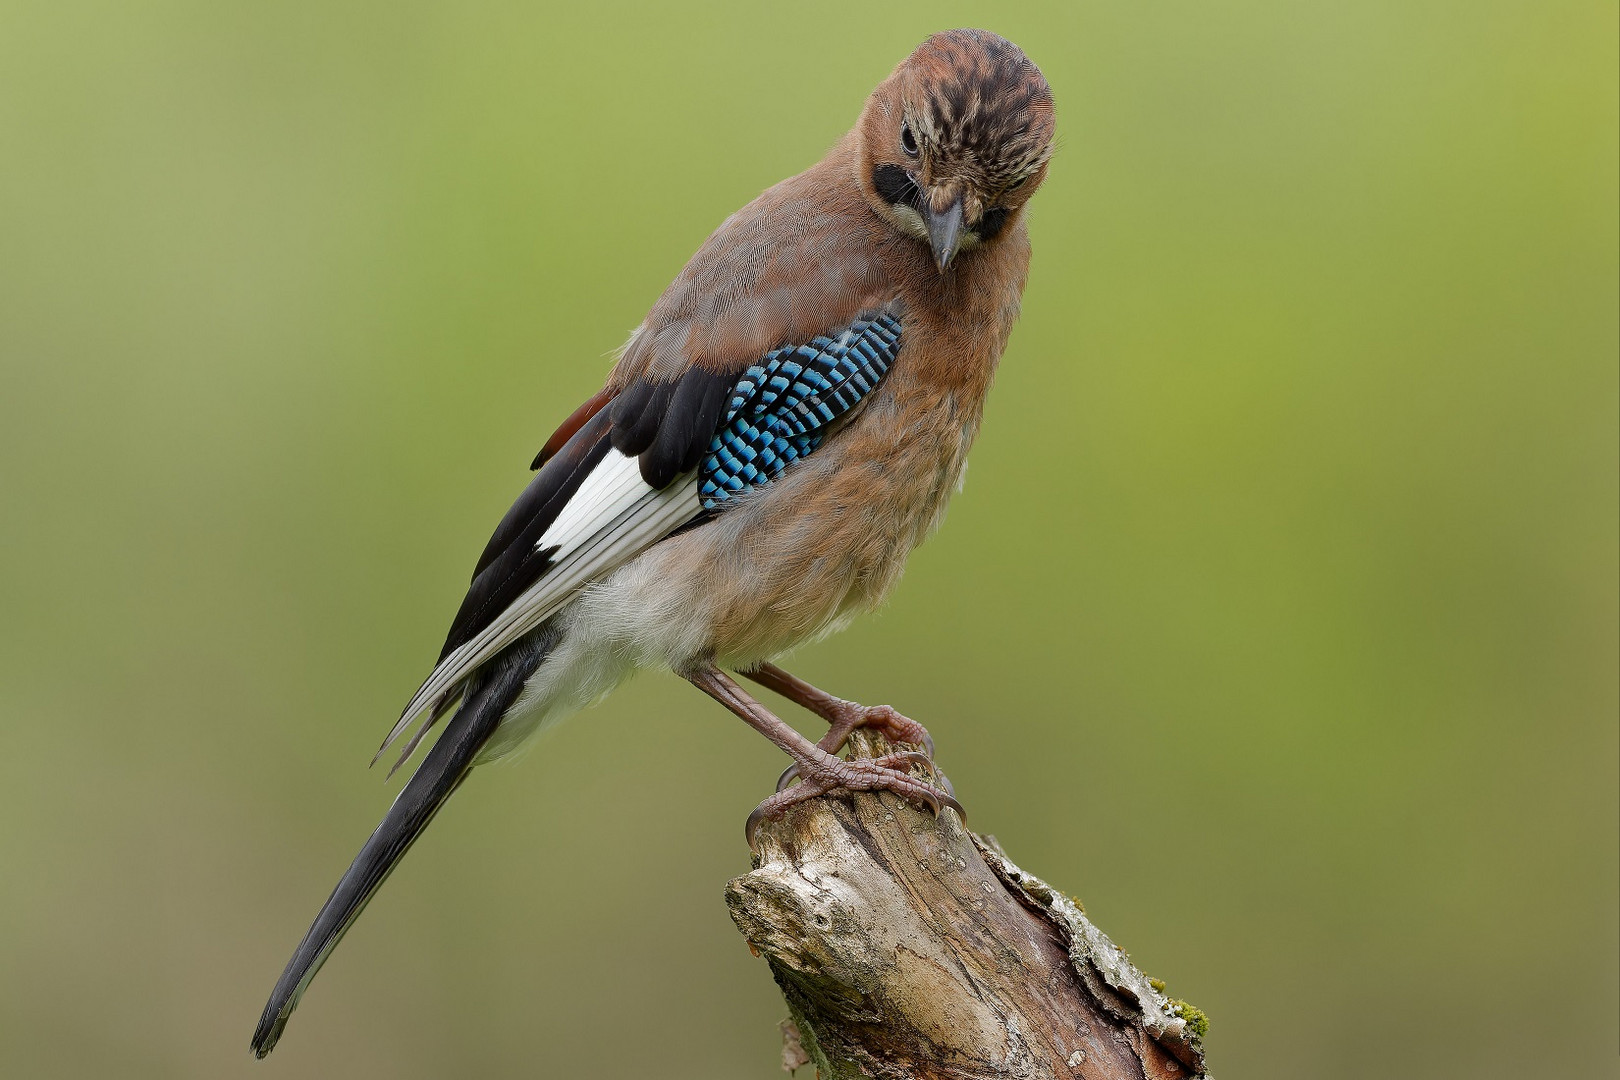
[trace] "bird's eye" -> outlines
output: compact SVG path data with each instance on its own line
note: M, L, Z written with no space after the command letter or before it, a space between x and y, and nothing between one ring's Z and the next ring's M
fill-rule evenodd
M916 157L919 149L916 139L908 123L902 126L901 137L902 148L909 157Z

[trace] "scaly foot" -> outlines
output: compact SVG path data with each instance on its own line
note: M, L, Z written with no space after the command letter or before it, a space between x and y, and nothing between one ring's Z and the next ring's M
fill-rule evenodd
M914 764L932 769L932 760L919 752L901 751L874 759L858 758L851 761L832 757L830 765L818 759L789 771L802 776L800 783L779 791L764 801L749 815L745 829L749 849L757 851L755 837L759 826L767 820L778 820L791 806L837 789L856 791L889 790L908 800L925 804L937 815L946 807L953 808L964 822L966 812L950 792L912 776L909 769ZM949 785L940 773L941 785Z
M848 737L855 729L863 727L875 729L886 736L891 742L912 744L923 748L930 760L934 753L934 743L926 728L887 705L864 706L854 702L839 700L832 710L834 714L828 733L818 745L834 753L841 749Z
M919 746L931 762L935 748L931 736L923 726L887 705L867 706L841 699L833 699L819 705L816 711L830 722L829 730L817 744L818 748L835 755L841 751L853 731L864 726L879 731L892 742ZM789 766L778 779L776 790L782 792L799 773L798 765Z

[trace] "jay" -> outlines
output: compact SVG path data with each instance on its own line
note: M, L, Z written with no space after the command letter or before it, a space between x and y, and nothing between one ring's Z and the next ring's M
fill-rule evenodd
M1053 144L1054 108L1047 80L1017 46L987 31L961 29L930 36L871 93L854 128L812 168L771 188L718 226L632 334L603 388L567 418L534 459L536 474L489 539L433 669L382 745L404 741L401 764L441 719L445 728L326 902L277 983L250 1045L259 1058L272 1050L308 983L390 871L473 767L511 753L541 729L603 697L639 667L667 666L778 745L793 762L774 793L750 815L748 832L802 800L836 789L888 790L939 809L956 801L909 769L931 742L922 726L889 708L843 701L791 675L772 662L794 648L838 630L883 599L960 484L994 372L1018 312L1031 256L1023 209L1045 177ZM826 736L814 744L754 699L725 669L765 686L830 722ZM873 760L838 757L849 732L865 724L917 749Z

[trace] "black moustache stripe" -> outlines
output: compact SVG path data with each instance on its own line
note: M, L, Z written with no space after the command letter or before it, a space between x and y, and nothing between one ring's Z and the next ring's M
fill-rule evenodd
M890 205L907 205L916 208L920 201L920 191L916 184L903 168L890 164L876 166L873 171L873 185L880 197Z

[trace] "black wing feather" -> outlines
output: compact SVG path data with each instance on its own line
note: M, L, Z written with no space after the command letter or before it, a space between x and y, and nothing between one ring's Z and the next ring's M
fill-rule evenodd
M674 381L657 382L644 379L631 384L616 398L611 410L613 427L612 440L614 448L627 456L638 456L653 443L676 386Z
M639 462L643 477L650 486L660 490L673 481L675 477L696 467L714 436L723 411L737 379L737 375L719 375L699 369L691 369L684 373L676 385L652 443L641 453Z
M449 629L439 661L482 631L492 620L540 577L550 565L552 552L535 546L609 449L610 412L605 408L584 425L556 456L546 462L499 524L479 560L470 587Z

